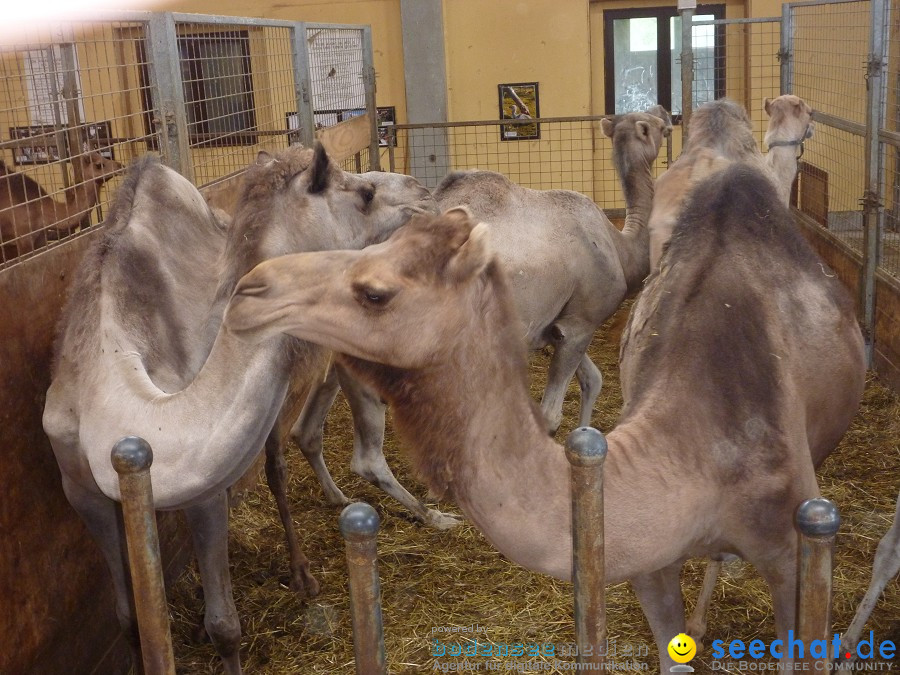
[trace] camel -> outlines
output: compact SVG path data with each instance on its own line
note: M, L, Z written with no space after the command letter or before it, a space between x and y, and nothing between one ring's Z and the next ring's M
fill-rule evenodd
M813 135L812 110L800 97L785 95L765 101L765 109L770 118L765 139L770 149L764 159L753 136L751 121L743 107L733 101L724 98L701 105L691 118L689 139L680 157L656 182L653 206L649 219L651 268L656 269L663 248L670 236L685 196L693 185L712 173L723 169L734 162L751 163L769 176L776 188L783 203L788 204L792 185L797 172L797 145L802 149L804 141Z
M665 110L658 106L644 113L632 113L602 120L602 132L613 140L613 156L626 200L626 223L621 233L592 201L579 193L562 190L538 191L517 186L497 172L474 170L450 173L435 190L434 197L441 206L464 204L489 223L493 239L498 240L499 261L510 276L514 301L527 326L526 339L533 350L553 342L555 350L542 407L552 433L559 426L564 393L573 373L577 374L582 391L580 423L589 424L593 406L600 391L602 376L585 352L594 332L618 307L624 298L637 290L648 272L646 219L652 199L652 167L664 138L671 132L671 121ZM318 476L328 503L340 505L349 501L332 479L322 457L324 420L340 386L348 397L354 417L354 446L351 470L391 494L426 524L443 529L458 523L455 517L427 508L396 481L382 453L385 407L379 396L354 379L338 362L330 377L314 389L291 433Z
M8 171L5 166L0 166L0 241L4 246L5 260L27 253L45 244L48 230L63 233L80 224L84 218L99 202L99 193L103 184L124 168L120 163L102 156L99 152L92 151L75 158L80 163L82 181L66 190L64 202L58 202L36 182L25 174Z
M866 623L886 585L900 572L900 495L898 495L896 510L892 525L877 546L870 585L850 625L842 637L841 650L841 655L850 654L852 660L856 658L858 644Z
M364 245L382 240L432 198L412 177L389 174L367 177L347 174L331 163L321 146L315 152L297 147L272 156L262 151L249 169L234 220L226 232L198 192L185 178L149 157L136 164L118 193L104 230L81 263L63 316L43 422L61 471L65 493L101 547L111 572L116 592L116 611L138 665L141 661L114 503L120 498L117 476L108 457L113 444L125 435L138 435L150 442L154 455L151 480L157 509L184 509L194 539L206 604L204 624L229 674L240 673L240 625L232 597L227 557L227 489L247 470L266 443L269 482L283 478L283 468L268 461L278 437L276 426L287 394L323 374L328 357L325 349L289 338L272 341L264 350L251 347L220 328L224 308L238 279L259 261L282 253ZM292 580L313 595L318 587L297 544L292 549Z
M789 204L792 185L797 174L799 157L803 154L804 142L813 136L814 126L812 119L812 108L802 99L793 95L783 95L773 99L766 98L764 104L765 111L770 117L764 140L769 150L764 160L772 173L780 196L784 204ZM799 156L796 150L799 146Z
M605 570L607 584L631 579L659 647L661 668L673 665L666 652L667 641L685 629L679 574L685 558L729 551L752 561L771 587L779 637L793 627L798 545L792 517L799 502L818 494L810 453L826 453L836 445L857 410L864 386L863 342L850 295L796 231L770 180L757 166L738 164L698 184L687 199L658 271L647 280L622 337L621 368L624 408L616 427L609 433L605 475ZM528 394L525 334L502 268L489 246L491 227L474 221L459 207L439 216L418 216L382 244L362 250L291 255L264 262L239 282L225 315L226 329L262 349L284 332L335 349L347 367L374 387L393 406L395 427L409 451L414 469L434 494L448 494L494 546L514 563L567 580L572 570L569 467L562 448L546 434L543 416Z
M765 138L771 149L764 158L753 136L752 123L743 107L727 98L702 105L691 117L689 140L678 160L656 181L654 198L648 226L650 233L650 265L655 270L688 193L693 185L736 162L751 164L770 179L784 205L788 205L791 189L797 170L796 146L812 135L811 108L799 97L787 95L765 100L765 110L771 116ZM687 625L687 631L699 645L706 631L706 617L722 562L734 556L717 556L709 562L697 603ZM825 459L814 458L816 467Z

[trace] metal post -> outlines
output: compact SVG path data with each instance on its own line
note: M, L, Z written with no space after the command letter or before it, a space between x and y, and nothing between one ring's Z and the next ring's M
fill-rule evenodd
M679 2L679 10L681 18L682 47L681 54L682 115L682 147L686 146L688 138L690 118L692 113L693 95L694 62L692 41L692 25L696 3L687 8L681 8L681 2Z
M396 167L395 148L397 140L396 128L392 125L388 125L386 135L388 147L389 171L393 173L396 172Z
M312 98L310 62L306 22L298 22L292 27L293 61L293 72L298 120L300 144L308 148L314 147L315 139L315 125Z
M602 664L605 660L607 644L604 561L603 466L607 451L607 443L602 433L590 427L581 427L571 432L566 441L566 454L571 466L573 554L573 575L575 603L576 642L578 650L578 663Z
M797 620L797 633L805 648L804 660L810 664L821 663L821 665L809 665L810 670L825 672L831 660L829 656L832 647L831 642L832 568L833 547L836 534L840 525L840 516L835 503L823 498L813 498L805 501L798 507L795 520L800 533ZM825 642L825 657L815 657L811 655L812 643L817 640Z
M792 94L793 88L793 70L792 53L793 31L793 20L792 5L785 3L782 7L782 17L780 33L780 49L778 53L778 57L780 65L780 95Z
M380 586L377 567L376 537L379 526L379 517L371 506L363 502L349 504L341 513L339 523L341 533L344 538L348 568L351 614L353 630L356 671L357 675L383 675L387 673L380 594Z
M193 182L193 167L191 163L187 119L180 64L180 54L174 17L171 13L151 13L147 26L148 59L152 80L151 92L157 117L152 121L161 138L161 153L166 164Z
M146 675L175 675L174 659L159 547L150 477L150 467L152 463L152 450L144 438L126 437L116 443L111 454L112 464L119 476L122 509L134 598L141 643L142 661Z
M883 165L879 131L884 126L886 98L884 73L886 58L885 22L888 3L884 0L871 0L870 50L867 67L866 134L865 144L866 188L862 201L864 233L863 248L863 266L860 283L860 297L867 366L872 367L875 336L876 272L881 260L883 225Z
M380 152L378 130L378 120L376 102L376 88L371 27L367 26L362 29L363 73L365 92L365 105L370 116L371 126L371 134L369 158L370 160L369 171L381 171L380 158Z

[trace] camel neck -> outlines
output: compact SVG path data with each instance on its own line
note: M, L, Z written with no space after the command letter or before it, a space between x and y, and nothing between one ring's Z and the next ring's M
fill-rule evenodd
M390 372L390 380L397 385L392 396L390 388L381 387L393 405L396 428L411 451L414 469L434 493L446 489L461 509L495 547L513 561L529 569L569 580L571 573L571 510L570 469L562 446L547 437L542 417L529 393L525 365L525 349L517 323L511 331L505 310L488 295L479 304L478 322L470 321L455 349L467 358L447 358L440 367L401 378ZM645 510L657 509L647 495L660 495L666 488L658 462L648 468L637 424L609 433L610 452L607 461L607 573L612 581L626 579L673 553L654 540L645 523L651 522ZM664 526L678 529L694 521L676 507Z
M626 215L619 251L629 293L639 288L644 279L649 273L649 234L647 226L654 193L654 185L649 165L645 164L638 167L631 167L628 174L621 180L626 203Z
M783 203L787 204L790 197L791 186L796 175L798 167L798 149L796 145L779 146L770 147L766 157L766 166L773 175L779 195Z

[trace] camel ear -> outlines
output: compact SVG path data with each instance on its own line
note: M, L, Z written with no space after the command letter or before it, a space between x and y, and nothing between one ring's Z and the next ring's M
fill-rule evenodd
M464 205L459 205L443 212L443 215L456 222L465 222L473 219L473 216L469 208Z
M313 162L310 168L310 176L309 193L316 194L322 192L329 186L330 173L330 160L324 147L321 143L317 142L315 146Z
M611 138L613 137L614 127L615 126L611 118L604 118L600 120L601 129L605 136Z
M650 134L650 123L643 121L638 121L635 125L637 131L640 136L645 138L649 138Z
M492 258L488 241L488 226L484 223L479 223L471 229L468 237L451 257L447 265L447 273L449 280L455 283L460 283L481 274L490 262Z
M255 163L260 166L264 166L270 162L274 159L272 155L264 150L260 150L257 155Z
M771 104L773 103L773 99L767 97L764 101L764 109L766 113L770 116L771 116Z

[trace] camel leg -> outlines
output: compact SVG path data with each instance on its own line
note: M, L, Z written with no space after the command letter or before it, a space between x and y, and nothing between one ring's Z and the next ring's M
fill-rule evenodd
M554 337L554 353L551 359L545 390L541 402L541 407L550 435L555 434L562 420L562 408L567 387L583 358L592 337L593 331L585 326L576 325L566 326L557 324L552 327Z
M347 505L350 501L336 485L325 464L323 454L323 437L325 420L339 390L339 386L335 370L332 366L323 382L317 382L312 386L300 415L291 430L290 435L298 445L320 482L328 504L338 506Z
M221 660L227 675L239 675L241 671L239 651L241 636L239 619L233 598L228 559L228 511L226 493L221 491L205 502L185 509L185 513L192 537L203 589L205 605L204 625Z
M722 562L710 559L708 561L700 593L693 611L686 624L686 633L692 637L696 643L698 652L702 651L702 640L706 633L707 627L707 614L715 589Z
M682 565L679 561L660 570L632 578L631 582L652 631L659 653L660 673L668 673L671 666L676 665L668 653L668 644L674 636L685 631L685 619L683 599L680 584L680 574Z
M302 550L292 518L287 496L287 470L283 446L278 436L277 424L267 438L265 446L266 457L265 468L268 486L275 499L285 535L289 554L290 577L289 588L303 597L313 597L319 594L319 584L310 571L310 564Z
M386 462L383 452L385 421L385 405L373 390L352 376L341 365L336 365L338 380L353 413L354 429L354 441L351 468L353 472L386 492L408 509L425 524L440 529L447 529L462 522L456 517L427 507L405 489L397 480Z
M581 395L581 404L579 426L590 426L594 406L602 388L603 378L599 369L585 352L582 357L576 370L576 377L579 384Z
M871 583L850 625L844 634L841 647L841 654L856 655L856 647L866 623L887 583L900 571L900 495L898 495L895 516L891 527L878 544L874 561Z
M125 542L117 512L116 503L103 495L88 491L70 480L63 474L63 488L69 502L78 513L101 550L111 573L115 595L116 614L121 628L128 642L135 671L139 675L144 672L140 646L140 640L136 617L134 612L129 570L127 568Z

